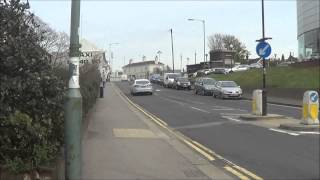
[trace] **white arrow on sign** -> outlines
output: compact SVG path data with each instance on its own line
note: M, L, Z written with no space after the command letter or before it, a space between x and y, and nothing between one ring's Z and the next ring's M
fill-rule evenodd
M261 56L265 55L266 51L269 47L269 45L266 46L262 49L263 48L259 49L259 55Z

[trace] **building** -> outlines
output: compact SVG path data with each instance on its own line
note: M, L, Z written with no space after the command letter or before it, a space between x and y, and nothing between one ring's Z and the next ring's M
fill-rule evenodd
M111 71L110 64L106 59L106 54L104 50L97 47L97 46L85 39L81 39L80 42L81 46L80 51L81 52L80 57L80 66L82 66L86 64L97 64L99 65L99 69L103 79L108 79L110 76Z
M157 61L157 60L154 60L150 61L145 61L133 63L130 63L122 67L123 71L123 73L127 75L129 79L130 78L135 78L137 79L146 78L148 79L150 75L155 74L161 74L165 69L166 71L165 66L164 64Z
M219 67L230 67L234 65L234 61L233 57L235 52L233 51L228 50L224 49L219 49L217 50L211 50L210 53L210 60L209 64L210 68Z
M297 29L298 35L297 33L298 43L298 56L300 60L305 60L315 58L320 59L320 1L318 0L307 0L309 1L301 0L297 0L297 25L298 25Z

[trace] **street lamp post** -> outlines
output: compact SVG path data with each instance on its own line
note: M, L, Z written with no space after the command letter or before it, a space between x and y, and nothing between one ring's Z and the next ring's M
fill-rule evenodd
M160 63L160 56L162 52L160 50L158 51L157 52L159 58L158 60Z
M109 59L112 69L113 67L113 56L111 50L111 46L114 45L119 45L119 43L109 43Z
M80 92L79 77L79 60L80 52L79 48L82 46L79 43L79 37L80 11L80 0L72 0L71 5L71 17L70 40L70 54L69 71L70 77L68 86L69 86L65 107L65 158L65 179L81 179L81 141L82 107L82 97Z
M187 19L190 21L199 21L203 23L203 61L205 61L205 55L206 53L205 54L206 50L206 45L205 47L206 42L205 27L205 20L197 19Z
M171 41L172 55L172 60L173 70L173 74L174 72L174 55L173 42L173 34L172 29L170 29L171 37Z

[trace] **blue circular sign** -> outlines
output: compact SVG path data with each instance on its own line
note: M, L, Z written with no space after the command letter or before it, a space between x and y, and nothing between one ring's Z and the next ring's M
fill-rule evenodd
M263 42L259 42L256 47L256 51L257 55L263 58L267 58L271 53L271 47L269 43L262 41Z
M317 102L318 98L318 97L317 93L314 92L310 94L310 100L313 102Z

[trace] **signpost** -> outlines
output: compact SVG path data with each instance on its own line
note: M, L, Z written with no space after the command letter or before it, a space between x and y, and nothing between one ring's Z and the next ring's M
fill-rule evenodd
M265 41L272 38L267 38L265 37L265 33L264 14L264 0L262 0L262 38L256 41L260 43L258 43L256 49L257 54L263 59L263 81L262 100L262 116L266 116L267 114L267 97L266 80L266 62L265 58L267 58L271 53L271 46L266 42Z

